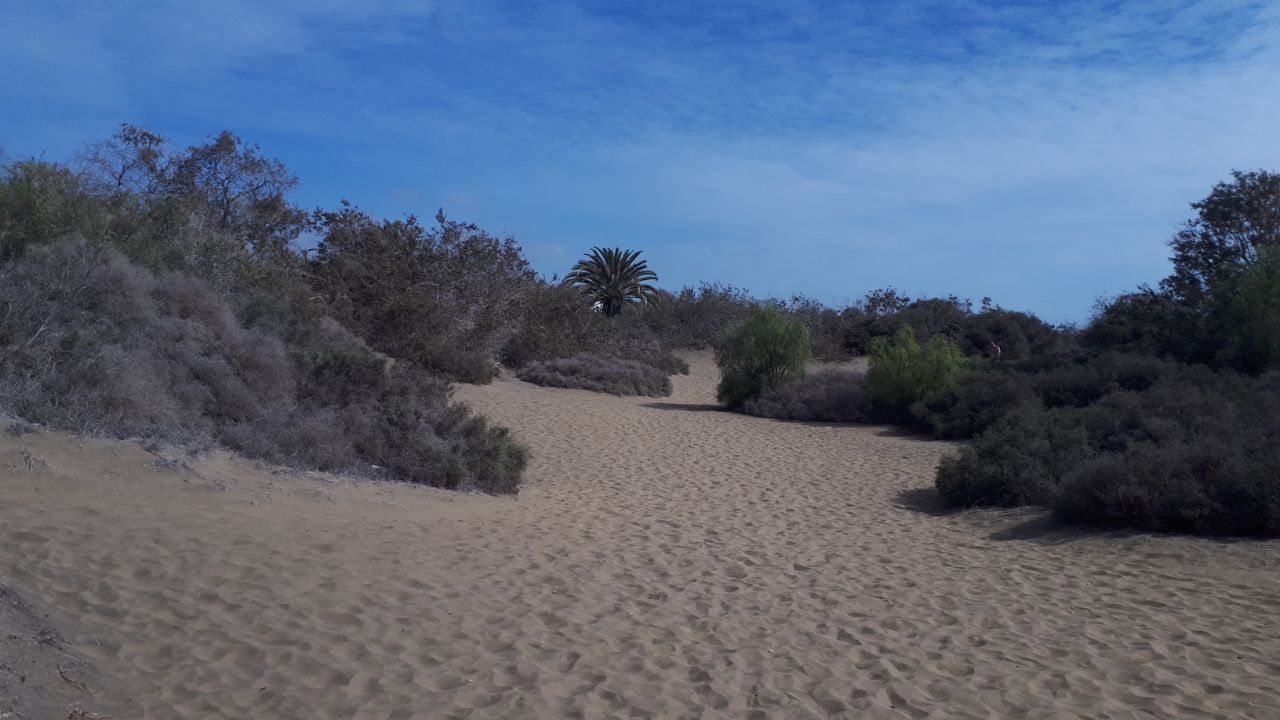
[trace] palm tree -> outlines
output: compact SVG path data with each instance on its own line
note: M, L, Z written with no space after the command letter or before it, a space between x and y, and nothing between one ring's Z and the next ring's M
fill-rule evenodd
M658 280L656 273L648 269L646 261L638 260L640 252L596 247L578 262L564 280L565 284L573 286L599 305L604 314L609 317L617 315L627 303L652 304L658 301L658 289L647 283Z

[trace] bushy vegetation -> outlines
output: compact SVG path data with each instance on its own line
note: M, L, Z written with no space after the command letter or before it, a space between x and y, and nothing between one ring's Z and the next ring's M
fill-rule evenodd
M1051 327L1035 316L954 297L912 299L892 288L875 290L847 308L832 308L802 296L762 304L739 289L713 284L666 293L636 251L596 249L560 283L535 274L515 242L437 213L434 224L375 218L350 205L307 213L287 199L299 181L281 164L227 131L180 151L145 129L125 126L114 138L89 148L72 166L27 159L0 166L0 410L55 427L102 435L159 438L200 447L219 445L272 462L494 492L515 491L527 453L509 434L450 401L450 382L488 382L505 366L541 384L643 394L669 394L671 374L688 371L676 348L713 348L723 376L716 395L728 407L770 417L831 422L898 422L935 436L973 441L938 468L937 489L954 506L1042 504L1070 523L1201 533L1280 535L1280 175L1253 170L1216 185L1170 242L1174 270L1163 282L1102 302L1086 328ZM870 353L868 375L836 370L804 375L810 357L837 360Z
M1079 336L1083 354L1073 359L1041 357L994 381L994 374L975 374L975 386L917 405L917 419L941 432L978 432L975 442L939 467L937 486L943 497L955 505L1046 505L1065 521L1111 527L1211 534L1280 534L1280 398L1278 336L1280 322L1280 178L1270 173L1234 173L1234 183L1217 185L1206 200L1193 204L1197 214L1172 240L1174 272L1158 289L1145 288L1102 305L1092 323Z
M1173 238L1174 272L1158 289L1143 288L1100 305L1092 322L1081 331L1048 327L1033 317L992 307L986 301L978 313L956 298L913 301L892 290L872 292L862 303L839 314L808 312L810 327L844 326L847 346L863 346L873 355L866 381L824 374L775 386L742 406L746 412L786 419L861 422L896 421L938 437L973 440L938 467L936 486L946 502L958 507L1041 505L1070 523L1206 534L1280 534L1280 322L1280 175L1236 172L1233 183L1217 185L1207 199L1192 206L1199 213ZM977 359L994 342L1003 352ZM913 328L922 328L926 342L917 341Z
M230 305L199 279L171 273L159 277L129 260L113 247L72 238L32 249L10 268L0 291L0 305L6 309L0 337L9 349L0 365L0 404L30 421L83 433L124 437L161 438L195 447L224 446L254 458L285 465L492 492L514 492L526 462L526 451L503 430L449 402L448 384L409 364L392 364L328 317L297 324L290 340L240 322Z
M296 182L284 167L228 132L180 152L152 133L126 126L114 139L91 148L76 168L35 161L14 162L0 173L0 407L27 420L73 431L121 437L159 438L199 448L219 445L270 462L488 492L515 492L528 454L509 434L450 401L441 347L481 352L505 336L500 320L505 307L459 280L430 296L411 296L437 308L430 314L408 301L397 304L379 274L394 269L362 243L383 240L410 269L431 265L437 274L412 276L435 283L446 275L494 277L490 283L528 281L512 244L478 239L472 229L442 222L439 232L416 234L414 222L402 223L391 243L386 227L345 208L338 216L310 217L285 199ZM293 244L307 229L324 233L323 259L307 259ZM425 317L446 333L432 350L411 325ZM405 313L397 330L378 311L390 306ZM361 239L346 246L339 241L359 233ZM375 294L368 305L356 292ZM433 266L452 262L448 273Z
M672 384L668 374L648 364L634 360L606 359L588 355L580 355L575 357L544 361L538 361L528 364L517 373L517 377L528 382L549 387L582 389L622 396L640 396L661 397L671 395Z
M740 408L746 401L805 373L806 365L811 356L808 331L802 322L785 317L777 306L765 305L751 310L746 318L716 351L716 362L722 375L717 388L717 399L731 409Z
M1203 367L1177 366L1146 390L1115 390L1086 407L1024 408L996 422L958 455L941 464L937 485L946 500L957 505L1048 505L1065 520L1081 523L1152 530L1222 534L1263 534L1280 532L1280 484L1274 472L1280 459L1273 419L1280 406L1274 382L1215 373Z
M880 418L870 399L864 374L854 370L833 368L818 371L766 390L758 396L745 401L741 409L746 414L785 420L845 423L878 422Z
M870 398L891 417L905 417L912 405L930 394L950 391L957 387L962 368L962 357L956 345L942 336L935 336L925 343L918 342L910 326L903 326L891 337L874 338L870 347L870 364L866 379Z

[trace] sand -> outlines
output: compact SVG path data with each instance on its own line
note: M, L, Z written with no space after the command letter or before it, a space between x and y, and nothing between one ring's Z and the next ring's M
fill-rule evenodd
M878 427L793 424L716 412L710 407L715 371L706 356L698 356L670 399L627 398L536 387L512 379L458 390L459 398L514 428L534 452L527 485L518 498L496 498L282 472L223 455L187 460L126 443L41 434L0 438L0 579L52 609L74 649L98 667L106 685L82 705L121 718L1280 718L1280 543L1065 531L1030 512L942 513L931 490L935 461L952 447Z

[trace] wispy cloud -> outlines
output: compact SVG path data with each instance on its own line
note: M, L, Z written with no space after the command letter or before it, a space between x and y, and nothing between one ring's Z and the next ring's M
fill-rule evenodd
M1156 279L1165 271L1163 243L1194 200L1234 167L1280 166L1280 72L1280 10L1271 2L1186 0L1039 2L779 3L759 1L703 6L657 3L606 11L591 3L233 2L191 6L156 3L41 3L5 10L18 40L0 46L0 62L32 70L0 81L4 95L31 100L0 109L11 151L61 151L124 120L149 124L186 142L226 125L289 161L304 179L304 201L324 204L345 195L383 213L420 212L466 197L457 214L523 239L544 271L562 273L566 249L606 242L645 248L667 283L725 279L764 293L803 291L833 301L891 282L914 292L985 295L1059 319L1081 318L1095 296Z

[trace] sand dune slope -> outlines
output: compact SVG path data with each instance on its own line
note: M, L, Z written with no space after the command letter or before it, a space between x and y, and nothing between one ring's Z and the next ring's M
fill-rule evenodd
M1066 533L1027 513L939 514L931 496L933 466L949 445L905 437L884 428L789 424L711 411L712 365L701 355L670 399L630 399L536 387L512 380L459 389L459 397L515 429L535 453L528 486L517 499L464 496L395 485L356 484L269 471L225 456L157 466L157 457L135 445L34 435L0 440L0 577L75 621L71 640L121 691L101 703L146 718L615 718L1280 718L1280 543Z

